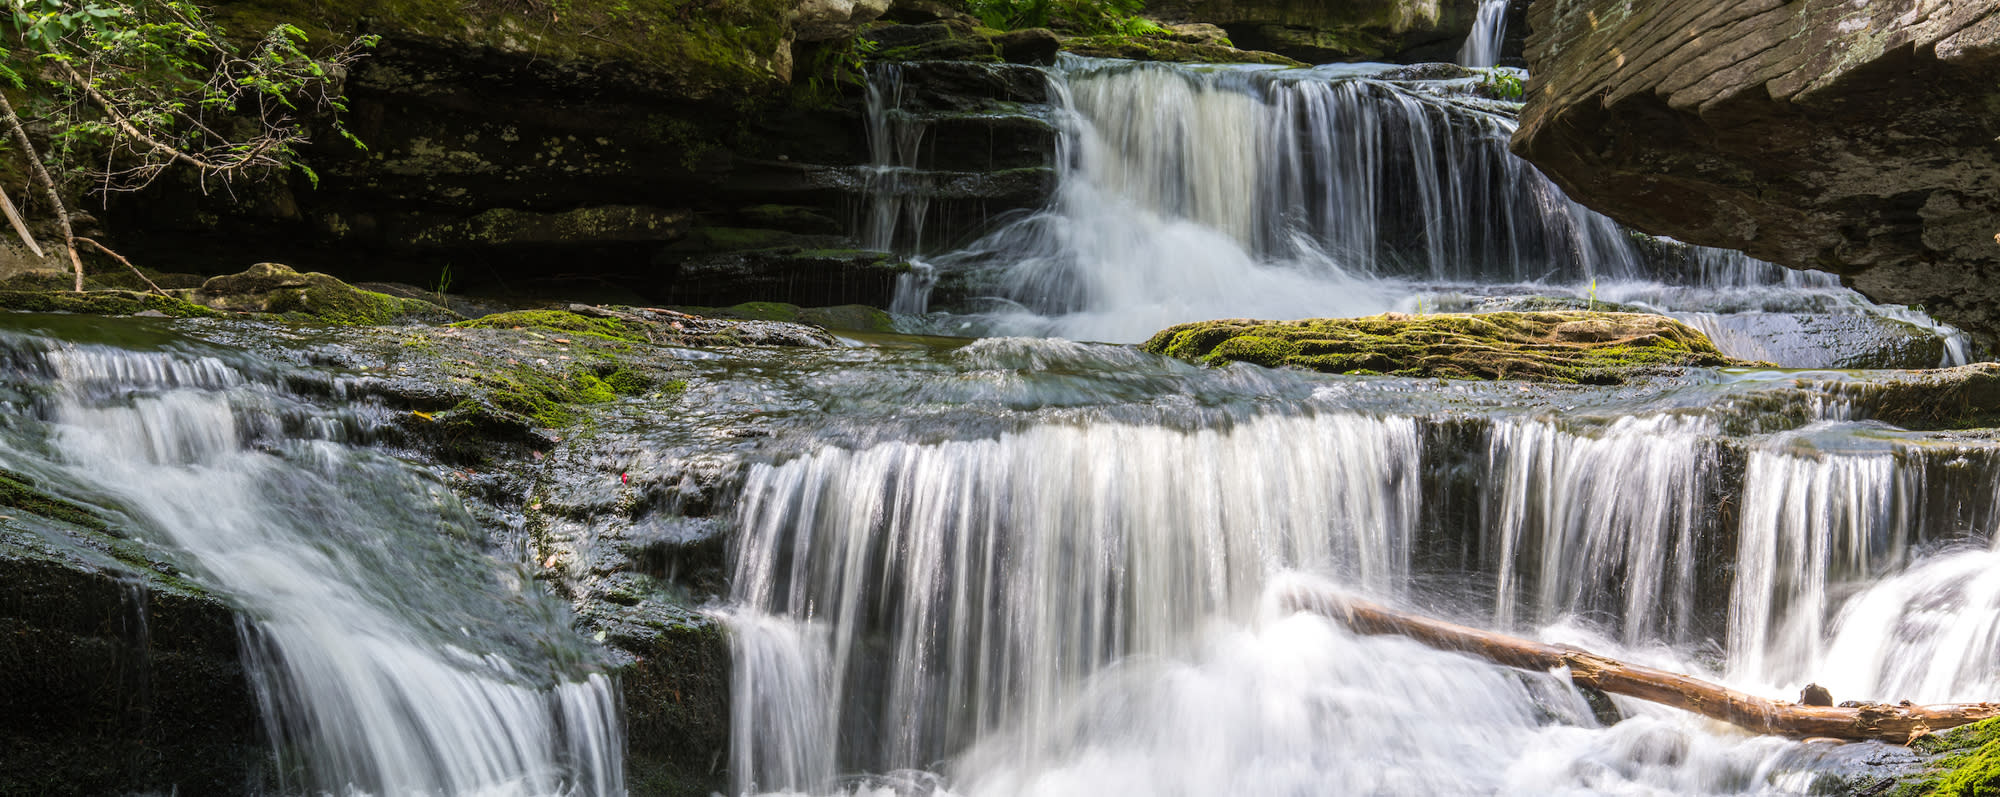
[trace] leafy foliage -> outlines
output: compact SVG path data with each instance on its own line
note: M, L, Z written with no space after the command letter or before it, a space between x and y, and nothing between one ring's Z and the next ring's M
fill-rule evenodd
M309 142L308 117L324 116L335 132L358 146L360 142L339 121L345 106L339 90L348 68L375 39L367 36L322 53L308 52L308 36L296 25L280 24L246 47L233 40L198 6L185 0L8 0L0 25L7 49L0 56L0 78L18 88L34 88L26 115L42 119L51 134L44 154L64 181L87 176L102 190L141 189L174 163L196 168L205 183L296 167L316 183L316 176L298 160L298 148Z
M1498 67L1480 70L1483 74L1480 83L1481 88L1487 96L1499 99L1515 101L1521 100L1525 94L1525 86L1518 74Z

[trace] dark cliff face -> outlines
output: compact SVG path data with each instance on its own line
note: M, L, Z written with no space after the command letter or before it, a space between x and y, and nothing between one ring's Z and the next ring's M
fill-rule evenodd
M307 153L318 181L301 174L205 192L190 180L163 180L142 194L114 197L104 222L121 251L151 268L207 274L230 272L259 261L281 261L346 278L542 298L557 296L637 303L728 305L756 299L810 305L889 304L902 265L880 253L859 251L869 188L864 54L854 35L889 4L764 0L647 10L626 3L578 2L557 12L531 4L378 0L328 9L282 0L255 0L223 7L217 16L239 35L293 19L321 40L367 32L382 41L346 78L347 124L367 148L355 148L327 130ZM917 167L949 174L934 189L933 236L975 235L992 215L1045 201L1055 130L1016 107L1046 102L1039 74L994 74L1005 65L969 65L973 79L911 86L957 113L936 119ZM1014 57L982 39L985 60ZM882 23L870 32L924 30Z
M1734 248L1794 268L1828 270L1877 301L1921 306L1940 319L1989 336L2000 331L2000 45L2000 8L1988 0L1902 0L1861 4L1831 0L1620 0L1537 0L1531 7L1527 58L1533 75L1514 148L1584 203L1644 231L1705 245Z
M131 254L157 268L231 272L254 260L281 259L351 277L435 285L444 273L458 286L499 282L527 291L547 281L582 280L653 295L669 277L656 255L707 223L735 227L742 209L767 204L804 205L827 213L840 204L838 181L815 165L846 165L866 157L862 130L836 96L815 104L790 101L794 46L790 0L760 0L648 19L627 4L583 3L537 14L528 4L381 2L345 8L336 16L272 0L227 6L219 16L234 32L256 31L279 19L297 20L326 37L364 32L382 36L382 43L347 77L348 125L368 147L360 150L327 133L309 153L319 184L301 175L204 195L194 184L166 185L114 204L106 221Z

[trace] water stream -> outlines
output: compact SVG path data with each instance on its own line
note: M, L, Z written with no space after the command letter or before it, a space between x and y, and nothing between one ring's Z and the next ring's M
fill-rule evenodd
M0 342L0 373L33 396L0 436L0 464L46 483L79 486L97 504L119 510L123 528L168 550L182 566L241 605L246 663L287 787L316 794L392 797L423 795L619 795L625 793L618 697L591 650L569 630L564 613L517 571L478 555L484 535L450 491L409 464L367 449L372 420L365 406L328 408L288 388L285 374L271 365L220 349L135 350L102 344L72 344L10 334Z
M904 422L926 433L822 446L751 467L742 490L731 619L738 636L736 721L740 730L734 771L739 792L1025 794L1281 792L1315 794L1803 794L1830 753L1620 699L1630 719L1605 728L1560 678L1520 675L1399 640L1353 636L1334 622L1281 609L1273 596L1299 583L1371 595L1413 610L1568 643L1786 698L1814 679L1845 697L1968 701L1991 694L1996 622L1989 542L2000 519L2000 445L1904 433L1860 419L1853 404L1771 396L1782 375L1632 394L1587 391L1558 397L1562 412L1513 391L1475 391L1436 403L1413 399L1395 379L1362 379L1224 412L1168 403L1134 416L1122 400L1090 410L1042 408L994 433L945 417ZM1021 394L1053 400L1058 377L1019 372ZM1188 384L1199 404L1238 404L1234 386Z
M1510 0L1480 0L1473 28L1458 53L1458 64L1475 68L1489 68L1497 65L1506 33L1506 16Z
M1507 148L1518 104L1479 97L1479 78L1443 76L1380 64L1330 65L1309 69L1180 66L1069 58L1049 73L1061 133L1054 158L1061 180L1049 205L957 250L923 254L942 273L957 273L984 288L986 309L944 329L1136 343L1169 324L1216 317L1295 318L1508 307L1523 297L1549 297L1675 315L1703 329L1734 355L1796 367L1841 367L1859 350L1896 349L1895 339L1936 338L1943 341L1922 365L1962 363L1968 355L1962 335L1908 309L1875 306L1825 274L1792 271L1738 254L1642 236L1576 203ZM923 192L876 191L868 233L879 242L906 242ZM887 68L876 74L877 146L887 158L911 140L890 102L902 73ZM878 165L870 173L916 181L907 168Z
M1991 696L1999 584L1988 568L2000 504L2000 447L1985 439L1913 434L1868 421L1866 401L1776 395L1784 375L1713 376L1635 393L1493 388L1437 398L1395 379L1307 379L1244 386L1213 375L1154 376L1111 350L1038 338L1136 341L1173 322L1220 317L1282 318L1520 307L1528 296L1673 313L1740 356L1824 368L1875 333L1834 330L1875 325L1936 342L1920 366L1965 361L1963 338L1911 310L1874 306L1828 277L1635 234L1576 204L1506 149L1514 106L1476 96L1476 78L1429 79L1376 64L1287 70L1077 61L1053 70L1063 178L1049 206L931 262L989 285L989 306L962 327L1006 335L949 354L957 369L882 400L960 410L900 413L894 430L822 432L749 468L740 493L730 619L737 641L733 779L740 794L1795 794L1840 787L1820 778L1863 752L1756 737L1635 701L1617 700L1626 720L1606 725L1560 676L1524 675L1283 610L1274 596L1300 585L1366 594L1420 612L1563 642L1785 698L1814 679L1849 699L1977 700Z
M870 245L926 255L895 310L925 316L927 287L948 274L988 287L979 309L926 322L986 336L807 352L723 348L685 356L687 400L649 422L697 425L734 412L763 424L711 452L734 474L719 522L731 526L729 594L708 609L732 630L731 792L738 795L1675 795L1816 793L1880 745L1824 746L1758 736L1622 697L1611 721L1560 673L1522 673L1286 609L1278 596L1298 588L1356 593L1425 614L1570 644L1784 698L1815 680L1843 699L1982 700L2000 690L2000 442L1987 435L1902 430L1876 421L1878 372L1700 371L1619 388L1468 384L1192 366L1093 341L1137 341L1172 323L1231 316L1281 318L1519 307L1550 299L1674 313L1741 356L1818 369L1884 337L1931 342L1922 365L1968 359L1963 339L1912 310L1871 305L1830 278L1637 235L1578 205L1506 149L1514 105L1476 96L1476 78L1429 79L1370 64L1287 70L1068 61L1050 73L1061 179L1051 203L953 251L922 252L927 176L916 165L924 131L898 120L902 74L884 68L871 89ZM227 322L130 322L134 339L99 339L10 321L0 340L0 465L99 506L240 607L247 662L288 793L389 796L626 795L620 698L597 650L450 489L422 467L377 445L384 412L331 370L278 365L219 342ZM1491 60L1491 45L1468 42L1464 61Z

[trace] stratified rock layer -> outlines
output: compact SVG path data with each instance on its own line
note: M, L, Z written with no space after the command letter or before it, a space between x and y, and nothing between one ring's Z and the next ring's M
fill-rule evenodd
M1899 0L1858 4L1841 0L1539 0L1531 6L1528 58L1533 79L1513 147L1580 201L1643 230L1705 245L1734 248L1793 268L1831 270L1874 300L1922 306L1943 320L1988 334L2000 331L2000 71L2000 6L1988 0Z

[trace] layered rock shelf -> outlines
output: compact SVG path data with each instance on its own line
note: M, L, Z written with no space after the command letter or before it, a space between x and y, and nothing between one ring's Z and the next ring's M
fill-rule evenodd
M1532 78L1513 149L1558 182L1571 197L1642 230L1704 245L1742 249L1753 256L1796 268L1830 271L1876 301L1921 306L1941 320L1990 335L2000 331L2000 113L2000 10L1985 0L1853 3L1836 0L1722 2L1539 0L1531 8L1527 57Z

